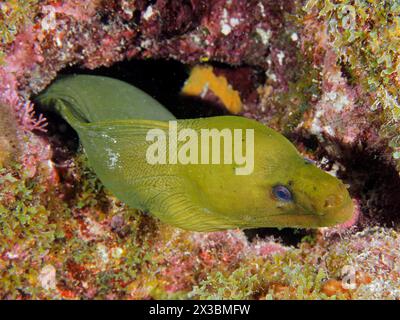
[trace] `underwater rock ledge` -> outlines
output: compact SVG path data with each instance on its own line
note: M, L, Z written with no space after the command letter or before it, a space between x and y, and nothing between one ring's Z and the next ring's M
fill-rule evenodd
M395 48L399 42L398 19L400 8L394 1L385 6L378 1L345 1L338 4L334 1L196 0L181 2L164 0L152 1L36 1L2 2L0 22L11 26L0 33L0 117L9 121L0 121L0 164L6 166L0 170L0 242L4 244L0 250L0 298L105 298L109 299L188 298L241 298L245 299L320 298L399 298L399 239L397 231L400 209L398 102L399 63ZM319 230L304 237L297 247L286 246L274 237L250 241L238 230L205 234L181 231L161 224L152 218L127 208L108 193L87 167L83 156L74 154L65 144L65 128L53 135L47 134L45 124L33 110L29 98L44 89L65 67L72 66L93 69L132 59L173 59L188 65L203 63L224 63L233 74L236 67L245 67L263 74L264 81L248 95L253 97L245 102L241 114L258 120L286 134L310 158L325 166L348 183L360 217L349 226ZM354 278L353 287L344 289L341 281L350 274ZM234 88L243 94L246 89L232 81ZM389 26L384 32L379 29L384 20ZM63 159L55 164L54 155L60 153ZM14 127L10 116L17 118Z

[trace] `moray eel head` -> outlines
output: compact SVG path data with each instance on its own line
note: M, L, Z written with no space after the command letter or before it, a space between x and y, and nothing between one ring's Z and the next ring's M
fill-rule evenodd
M232 166L227 165L191 166L186 168L182 167L197 187L192 193L192 199L199 198L202 207L207 209L206 213L198 212L191 216L191 221L197 221L196 229L200 228L198 221L205 221L211 216L220 218L218 224L214 223L209 229L217 230L230 227L251 228L274 227L311 228L326 227L343 223L351 218L353 211L353 204L349 194L343 182L304 159L292 143L279 133L255 121L241 117L227 116L197 120L200 127L254 129L254 169L250 175L234 175ZM184 192L189 192L187 187Z
M274 182L267 195L268 201L274 202L276 214L270 217L270 223L279 226L293 226L306 228L325 227L336 225L342 223L351 219L353 212L353 203L349 194L344 184L338 179L318 168L307 160L297 157L297 160L292 159L290 163L297 162L297 165L293 165L287 168L286 177Z

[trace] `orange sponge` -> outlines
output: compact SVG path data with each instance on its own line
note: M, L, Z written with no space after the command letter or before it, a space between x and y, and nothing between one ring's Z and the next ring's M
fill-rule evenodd
M242 102L238 91L234 90L228 82L226 78L222 76L217 76L215 75L211 66L199 66L194 67L191 71L189 78L186 81L181 91L182 94L186 95L204 97L209 90L216 96L217 96L226 108L232 113L237 113L241 111L242 106Z

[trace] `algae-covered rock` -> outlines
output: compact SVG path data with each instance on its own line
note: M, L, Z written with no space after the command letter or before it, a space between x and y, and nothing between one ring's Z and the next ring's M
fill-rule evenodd
M398 1L332 0L287 1L245 0L148 1L7 1L0 4L0 165L0 267L0 298L129 299L167 298L270 299L399 299L399 251L400 196L399 66L400 8ZM139 60L169 60L181 62L188 71L198 64L211 64L221 84L241 102L240 115L257 119L286 135L306 157L346 182L356 206L356 218L347 225L313 231L263 230L254 231L259 237L237 230L213 233L192 233L167 226L148 215L128 208L106 191L84 160L74 132L61 120L48 112L46 121L30 100L60 74L76 72L111 75L158 94L174 105L180 103L179 93L190 72L175 89L176 75L160 68L148 79L145 72L135 79ZM203 104L193 106L201 111Z
M353 97L362 101L356 101L353 109L364 108L364 118L368 118L367 123L375 121L380 138L384 140L396 163L400 157L399 130L400 106L398 98L399 92L400 63L398 55L398 49L400 42L400 4L396 1L343 1L339 2L331 1L318 1L310 0L305 3L303 9L306 13L306 18L315 19L325 30L325 46L336 54L337 63L349 86L353 92L362 91ZM372 144L375 137L366 137L366 142Z
M17 127L16 120L11 108L5 105L0 105L0 167L7 166L10 162L16 158L18 152L17 131Z

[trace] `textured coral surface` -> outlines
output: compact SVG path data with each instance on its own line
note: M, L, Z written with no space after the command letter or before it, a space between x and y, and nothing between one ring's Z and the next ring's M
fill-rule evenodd
M399 66L400 7L396 1L334 0L285 1L261 0L195 0L185 1L163 0L63 1L14 0L0 3L0 274L0 298L132 299L171 298L315 299L400 298L400 246L398 233L400 205L398 98ZM268 230L201 233L187 232L164 225L149 215L128 208L105 190L87 164L74 132L54 115L46 114L47 122L30 101L60 73L78 72L108 74L133 83L141 77L140 68L151 60L163 61L174 60L173 71L201 63L211 64L218 75L224 76L241 97L243 104L241 115L255 119L280 131L293 141L304 155L348 183L356 208L354 221L334 228L314 230ZM142 87L162 100L164 91L177 100L180 88L159 89L157 80L147 87ZM174 72L168 79L169 69L159 68L154 76L173 83Z

